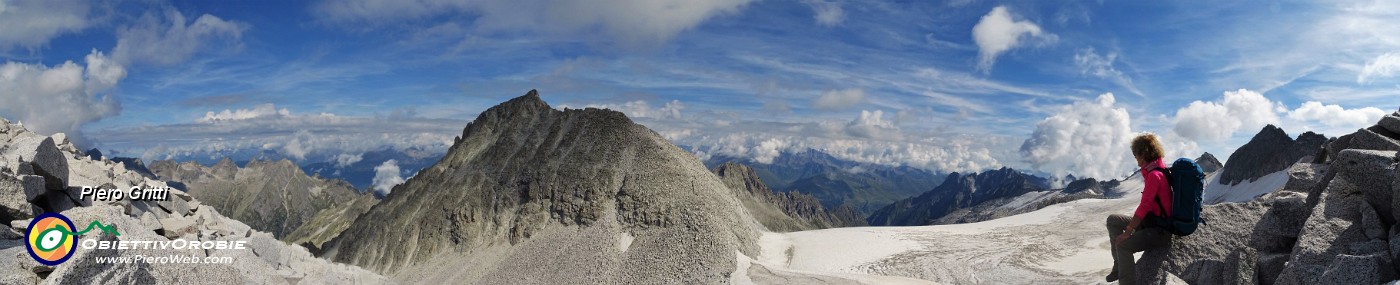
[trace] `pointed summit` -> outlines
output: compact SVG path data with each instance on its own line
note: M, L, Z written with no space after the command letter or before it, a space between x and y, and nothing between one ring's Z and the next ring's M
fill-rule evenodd
M1208 152L1205 152L1199 157L1195 160L1201 168L1203 172L1208 173L1212 173L1219 170L1223 165L1215 156Z
M550 121L560 117L564 117L566 112L554 109L542 99L537 91L532 89L524 95L514 98L484 111L464 128L461 138L465 139L472 136L482 126L493 126L492 131L497 132L508 132L520 127L528 127L540 121ZM587 108L583 110L568 110L567 113L582 112L581 117L587 117L591 121L604 124L596 127L604 129L625 127L633 122L624 114L617 111L602 109Z
M643 284L674 283L677 275L695 283L723 283L736 266L735 251L757 256L759 228L732 191L691 154L643 126L634 123L620 112L592 108L562 111L550 108L533 91L484 111L476 120L468 124L458 142L437 163L395 187L392 193L359 217L340 235L324 245L323 256L381 272L413 276L402 283L435 283L473 275L480 284L516 283L524 279L536 283L598 283ZM452 266L463 270L441 271L433 262L440 260L466 261Z
M1244 181L1252 181L1258 178L1287 168L1304 157L1316 154L1326 141L1324 136L1309 132L1299 136L1299 140L1295 140L1280 128L1272 125L1267 125L1247 143L1231 154L1221 171L1220 182L1227 185L1234 185Z

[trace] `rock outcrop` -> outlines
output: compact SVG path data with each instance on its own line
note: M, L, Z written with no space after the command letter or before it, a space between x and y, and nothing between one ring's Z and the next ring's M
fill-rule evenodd
M283 284L312 283L324 284L385 283L390 281L374 273L353 266L332 263L315 257L305 249L278 241L270 234L254 230L240 222L223 216L218 211L177 189L171 189L165 200L139 201L131 199L100 201L78 198L77 193L84 186L124 190L133 187L166 188L166 182L148 178L109 160L94 160L79 151L61 134L46 137L23 129L0 118L0 161L0 280L7 284L96 284L129 283ZM41 265L27 254L24 236L31 218L44 212L61 212L80 229L94 221L114 228L118 235L96 230L76 236L79 241L132 241L169 242L177 239L191 242L241 241L247 243L245 249L177 249L154 246L111 249L93 249L77 247L67 261L56 266ZM153 258L179 256L206 261L201 263L156 262L104 263L97 258Z
M325 244L323 256L389 274L406 283L480 283L598 284L725 283L737 265L737 254L756 256L759 227L730 189L692 155L617 111L598 109L553 109L533 91L486 110L464 128L463 134L440 161L406 181L359 218L337 238Z
M836 211L828 211L815 197L798 192L789 192L775 193L757 176L751 167L729 161L712 170L734 193L748 210L752 216L770 230L782 232L851 226L866 226L864 218L858 215L852 207L844 206Z
M358 193L353 187L341 180L324 180L309 176L290 160L272 161L251 161L241 168L227 158L212 166L204 166L194 162L177 163L169 160L155 162L150 167L152 172L161 179L171 182L178 182L188 189L189 194L232 218L238 219L258 230L270 232L278 238L283 238L296 231L322 211L348 206L357 197L370 195Z
M1292 138L1280 128L1272 125L1267 125L1248 142L1230 155L1228 160L1221 170L1220 183L1227 185L1233 185L1246 181L1252 181L1266 175L1286 169L1305 156L1316 155L1328 141L1327 137L1311 132L1307 132L1299 135L1296 140Z
M960 209L966 209L988 201L1011 198L1029 193L1049 190L1048 182L1044 179L1009 168L1004 168L997 170L990 170L980 173L963 174L953 173L939 186L919 196L898 201L879 210L866 219L870 225L893 226L915 226L932 224L941 218Z
M1204 207L1202 215L1208 222L1190 236L1176 238L1169 249L1146 251L1138 262L1139 281L1150 285L1161 281L1154 272L1170 273L1192 284L1238 284L1245 282L1264 284L1378 284L1400 278L1400 233L1396 223L1400 216L1396 209L1400 193L1400 158L1395 150L1384 144L1358 143L1363 140L1380 141L1400 139L1386 126L1400 119L1399 111L1383 119L1377 125L1342 137L1328 144L1326 159L1301 161L1288 167L1289 180L1283 189L1246 203L1224 203ZM1363 139L1374 134L1380 136Z

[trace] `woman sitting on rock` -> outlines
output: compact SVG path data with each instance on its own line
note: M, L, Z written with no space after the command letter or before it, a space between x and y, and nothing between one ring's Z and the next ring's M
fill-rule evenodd
M1170 246L1172 235L1164 229L1143 222L1150 215L1169 216L1172 205L1170 187L1163 171L1153 171L1159 169L1168 169L1162 160L1163 150L1155 135L1148 133L1136 136L1132 141L1130 148L1137 162L1144 184L1142 195L1135 212L1131 217L1119 214L1113 214L1108 217L1106 222L1111 242L1114 264L1112 272L1106 277L1106 281L1111 282L1122 279L1120 284L1133 284L1136 280L1133 253L1158 248L1165 248Z

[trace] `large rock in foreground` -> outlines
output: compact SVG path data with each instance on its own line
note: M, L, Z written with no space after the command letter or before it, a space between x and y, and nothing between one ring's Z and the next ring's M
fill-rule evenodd
M1190 236L1177 238L1170 249L1147 251L1138 263L1140 281L1147 284L1161 283L1163 273L1174 275L1192 284L1377 284L1400 278L1400 227L1395 227L1400 215L1396 209L1400 204L1400 157L1388 141L1392 133L1381 124L1342 137L1328 144L1325 159L1303 160L1288 168L1289 180L1283 189L1247 203L1225 203L1204 207L1202 215L1208 222Z

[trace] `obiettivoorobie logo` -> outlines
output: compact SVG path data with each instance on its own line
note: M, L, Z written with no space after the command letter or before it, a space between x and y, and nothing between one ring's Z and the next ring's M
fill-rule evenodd
M72 257L77 241L77 236L88 232L96 228L100 228L105 232L115 235L119 235L116 230L97 221L92 222L82 231L74 232L74 224L70 219L60 213L43 213L31 220L25 236L27 250L31 257L41 264L52 266L60 264Z

